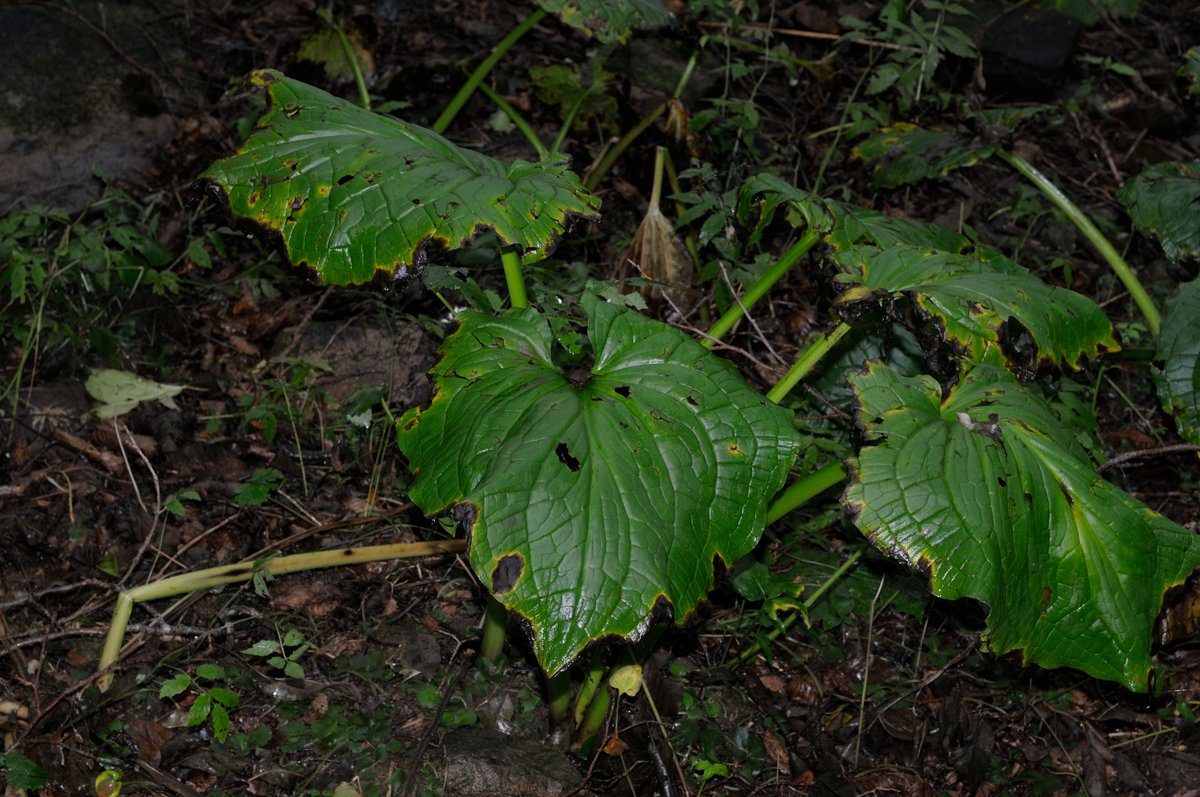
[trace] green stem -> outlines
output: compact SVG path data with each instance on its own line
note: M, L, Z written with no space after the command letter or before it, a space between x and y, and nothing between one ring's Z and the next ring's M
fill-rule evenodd
M601 730L607 717L609 708L611 704L611 693L607 685L601 685L589 703L581 721L578 725L572 744L572 748L579 749L597 734Z
M414 543L380 545L315 552L244 562L185 573L125 590L119 595L99 662L98 671L104 671L117 660L123 643L125 632L134 604L251 580L257 574L282 575L338 566L431 555L462 552L467 545L463 539ZM113 676L109 672L98 681L101 691L108 690Z
M866 551L865 544L848 558L803 602L803 614L794 614L780 621L779 625L767 634L764 641L772 642L789 629L794 622L797 616L801 616L805 613L835 584L853 567ZM762 641L757 641L735 659L737 665L744 664L756 655L761 648Z
M767 525L771 524L826 490L842 482L847 476L845 468L839 461L828 465L799 479L776 497L767 510Z
M506 247L501 250L501 259L503 267L511 305L515 308L528 307L528 301L525 284L521 269L520 257L514 248Z
M548 157L549 152L529 123L514 107L485 83L480 83L478 89L494 103L507 116L530 143L537 153L540 160L544 160Z
M481 659L491 662L497 661L503 652L503 646L507 632L509 616L505 607L494 596L489 596L484 618L484 623L479 655Z
M842 321L831 333L821 335L805 349L783 378L767 393L767 399L779 404L786 396L816 365L852 328Z
M571 692L570 688L571 684L569 670L564 669L555 675L547 677L546 682L547 701L552 727L561 727L569 715Z
M575 725L578 727L582 723L586 713L598 689L603 682L606 668L601 656L594 652L587 671L577 693L573 712Z
M588 191L594 191L596 187L624 152L667 108L667 103L663 102L658 104L632 128L623 135L620 140L609 149L601 160L585 177L584 186Z
M493 49L487 58L475 69L432 126L433 130L439 134L445 132L463 106L500 59L534 26L546 16L546 12L539 7L527 18L508 33Z
M370 110L371 104L370 97L357 56L347 35L340 25L332 25L338 36L347 60L352 72L359 95L359 102L364 109Z
M742 297L721 316L708 332L708 337L702 341L703 345L710 348L731 329L756 302L813 247L819 238L819 232L810 228L761 278L750 287Z
M1089 240L1104 258L1129 292L1144 317L1151 332L1157 337L1161 326L1161 317L1151 298L1126 261L1097 227L1058 187L1054 182L1017 154L1000 149L996 154L1029 180L1057 207L1062 211Z

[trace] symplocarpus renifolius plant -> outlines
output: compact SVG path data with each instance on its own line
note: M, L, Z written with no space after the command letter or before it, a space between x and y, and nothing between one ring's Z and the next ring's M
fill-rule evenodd
M560 158L507 164L457 146L432 131L381 116L269 70L250 78L268 94L268 109L239 152L214 164L203 176L236 215L278 236L290 262L311 267L325 284L355 284L416 274L429 243L457 249L484 228L498 237L510 308L502 313L462 310L431 374L437 392L428 407L410 409L397 421L396 437L413 475L410 499L427 514L451 513L466 537L436 550L466 549L474 572L493 598L489 628L502 630L505 613L520 617L548 679L552 711L568 715L565 671L599 639L641 640L657 618L683 620L713 587L715 558L730 567L754 548L767 524L849 477L842 501L859 529L880 549L926 574L937 596L974 598L989 605L987 643L994 652L1020 650L1024 661L1046 667L1070 666L1143 692L1151 669L1151 630L1166 591L1183 582L1200 562L1198 538L1102 479L1083 440L1093 431L1076 406L1030 381L1044 367L1068 371L1119 347L1110 322L1090 298L1045 283L1008 258L941 227L890 217L804 192L772 175L753 176L741 187L737 215L753 242L783 223L795 229L795 242L701 340L629 308L612 286L595 286L548 308L529 304L522 269L546 255L575 219L598 217L599 204ZM838 288L834 318L803 347L793 366L766 396L760 394L710 349L781 276L816 254ZM876 352L848 377L865 443L847 459L788 480L800 446L792 413L782 405L790 392L852 341ZM303 554L196 574L123 594L121 629L134 602L251 577L256 567L291 573L309 565ZM888 364L888 339L867 318L916 331L951 369L934 375ZM576 700L575 720L584 727L603 688L605 665L593 656ZM361 560L349 550L329 553L314 567ZM107 644L102 668L117 658L120 633ZM402 555L378 545L369 556ZM562 336L564 317L578 335Z

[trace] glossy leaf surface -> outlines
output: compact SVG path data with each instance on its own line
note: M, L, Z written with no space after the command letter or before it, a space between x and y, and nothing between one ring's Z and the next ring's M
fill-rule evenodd
M1158 394L1165 410L1175 416L1180 435L1189 442L1200 443L1200 279L1181 285L1177 292L1167 303L1163 323L1157 343L1157 359L1161 364L1156 376Z
M532 253L546 252L556 244L570 216L594 216L598 203L560 161L508 164L457 146L430 130L371 112L272 70L261 70L252 74L251 82L266 89L269 108L243 146L233 156L218 161L202 175L226 196L232 213L280 236L290 262L314 268L325 284L361 284L380 274L400 277L421 264L424 248L434 240L450 250L460 247L481 229L492 229L502 241Z
M839 301L845 307L864 301L888 303L907 295L920 312L908 322L934 320L946 340L958 346L968 362L991 361L1028 371L1043 363L1077 367L1083 358L1119 349L1110 323L1097 305L1079 293L1046 284L1001 253L974 244L964 236L943 227L890 216L814 196L773 177L761 176L746 181L739 204L739 217L760 233L782 207L787 209L788 221L799 228L813 228L822 233L827 261L836 266L845 289ZM927 335L932 325L917 322L915 331Z
M460 329L448 339L433 374L437 391L429 409L408 411L398 424L398 441L416 477L409 496L427 514L455 506L455 516L469 528L471 566L500 602L529 622L539 663L551 674L569 664L589 642L607 635L636 638L648 627L650 611L665 602L680 622L712 588L714 556L730 565L756 545L765 524L765 504L783 483L797 450L791 415L748 387L731 366L676 329L588 295L584 301L595 359L589 369L561 370L552 357L553 334L546 320L534 309L514 310L499 318L465 311Z
M852 464L853 482L844 499L856 516L856 524L880 549L928 574L933 594L950 599L972 597L989 605L987 641L994 651L1022 650L1024 660L1045 667L1070 666L1140 691L1147 689L1152 629L1165 590L1184 581L1200 562L1200 538L1099 478L1063 415L1001 368L978 364L945 396L930 377L903 377L875 362L853 382L860 401L860 421L872 441Z

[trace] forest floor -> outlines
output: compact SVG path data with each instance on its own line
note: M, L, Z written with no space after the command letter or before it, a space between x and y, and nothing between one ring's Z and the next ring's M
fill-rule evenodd
M589 794L602 795L981 794L1200 794L1200 654L1191 592L1181 596L1148 695L1067 670L1045 671L985 650L983 606L929 599L923 580L872 549L841 512L836 491L769 528L754 556L821 599L785 627L722 581L698 613L665 632L645 664L647 698L618 699L599 740L577 749L550 723L541 677L526 639L514 629L500 663L474 661L486 594L463 556L448 555L321 570L136 605L112 688L100 692L95 669L118 591L193 569L306 551L453 537L453 522L426 518L405 498L409 478L390 420L431 395L426 375L452 322L446 307L420 284L328 290L232 226L194 181L212 161L232 151L259 110L239 82L253 68L270 67L350 98L354 82L328 74L315 59L331 48L317 3L296 0L227 5L173 0L126 27L91 3L18 5L32 30L67 28L95 46L104 82L121 84L132 122L106 127L114 145L145 134L162 138L147 162L113 178L100 198L45 192L36 204L76 203L55 214L14 198L0 212L26 230L0 229L0 264L18 247L63 253L67 241L92 249L77 257L86 267L3 307L0 426L0 724L10 796L25 782L47 795L122 794ZM557 254L561 281L609 277L645 211L657 143L710 168L686 189L720 193L758 171L776 171L836 198L963 230L1097 301L1115 322L1126 348L1148 347L1137 310L1080 235L1002 162L989 162L896 190L872 190L849 141L855 124L911 112L953 126L955 113L930 98L953 95L995 107L1042 103L1045 111L1012 142L1108 229L1159 303L1191 274L1133 235L1114 195L1146 163L1200 159L1197 103L1176 75L1180 54L1200 42L1200 13L1185 1L1143 3L1139 15L1067 27L1062 65L1005 65L1004 56L946 59L920 95L862 91L862 76L900 45L835 43L848 30L823 3L762 4L740 29L672 3L677 22L605 52L612 77L565 148L578 172L668 93L703 36L710 37L683 100L695 123L691 144L679 144L655 123L599 186L604 217ZM362 57L375 103L410 121L430 125L471 65L523 17L525 5L466 0L422 4L382 1L331 5ZM1168 518L1195 531L1200 515L1200 465L1194 452L1171 451L1173 422L1160 409L1146 363L1132 358L1089 364L1073 378L1092 389L1106 454L1164 450L1124 461L1103 475ZM549 16L498 65L493 85L551 141L561 125L560 111L530 84L530 67L571 63L585 67L600 47ZM724 352L758 388L770 381L764 349L794 353L830 302L811 278L795 273ZM477 93L447 133L453 140L504 160L536 156L490 101ZM84 381L102 367L185 388L113 418L97 418ZM501 271L469 250L448 261L498 291ZM44 139L73 135L70 122L45 122ZM843 10L872 20L876 3ZM848 406L833 408L833 421L849 425ZM784 42L793 62L762 48Z

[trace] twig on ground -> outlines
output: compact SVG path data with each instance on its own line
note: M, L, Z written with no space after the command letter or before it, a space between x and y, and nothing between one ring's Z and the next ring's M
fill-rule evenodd
M1153 448L1124 452L1099 465L1096 469L1098 473L1129 461L1137 459L1157 457L1181 453L1200 452L1200 444L1174 444Z

